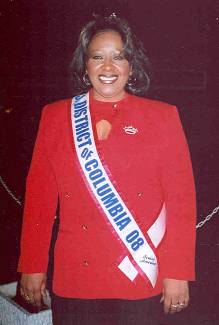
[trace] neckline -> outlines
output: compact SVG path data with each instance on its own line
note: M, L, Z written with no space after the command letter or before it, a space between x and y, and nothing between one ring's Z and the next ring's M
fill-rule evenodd
M131 95L129 93L125 92L125 96L121 99L116 101L108 102L110 101L101 101L94 98L92 89L90 89L89 92L89 97L90 103L94 105L94 107L98 107L102 106L103 107L104 105L104 109L107 108L114 108L118 105L119 106L127 101L128 99Z

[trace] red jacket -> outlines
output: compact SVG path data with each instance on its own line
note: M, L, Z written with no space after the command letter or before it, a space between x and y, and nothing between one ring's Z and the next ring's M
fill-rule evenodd
M146 232L156 219L165 200L167 215L167 230L163 240L155 251L158 258L159 268L158 282L153 290L149 281L138 275L132 283L118 268L118 264L128 253L125 247L113 234L112 227L106 220L101 209L96 203L86 185L79 166L74 145L71 126L70 111L71 99L63 100L46 106L43 111L31 165L27 180L26 194L21 245L21 253L18 270L24 273L47 272L48 253L51 236L51 231L55 215L58 197L60 202L60 225L55 250L55 259L53 289L56 294L64 297L93 298L112 298L139 299L160 293L162 289L162 278L194 280L195 230L195 193L192 170L188 148L176 108L167 104L126 94L125 98L115 104L95 101L90 92L90 106L95 138L98 152L117 189L146 237ZM107 119L112 125L112 130L107 140L98 141L95 126L100 119ZM124 130L124 126L132 126L139 131L134 134L127 134Z

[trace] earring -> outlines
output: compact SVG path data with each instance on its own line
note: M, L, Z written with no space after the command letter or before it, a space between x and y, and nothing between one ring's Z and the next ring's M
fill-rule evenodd
M83 80L86 86L91 86L91 83L87 72L86 71L83 77Z
M131 75L132 76L129 76L127 83L128 86L130 87L134 85L136 81L136 78Z

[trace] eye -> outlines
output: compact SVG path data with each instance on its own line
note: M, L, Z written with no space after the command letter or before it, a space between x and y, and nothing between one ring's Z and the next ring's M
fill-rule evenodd
M115 56L114 55L114 60L123 60L124 59L124 55L120 54Z
M90 57L94 60L100 60L104 58L100 55L94 55Z

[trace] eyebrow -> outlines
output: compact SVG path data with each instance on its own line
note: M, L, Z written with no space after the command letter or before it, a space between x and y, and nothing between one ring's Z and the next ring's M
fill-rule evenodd
M103 52L102 50L98 49L94 50L96 49L92 50L90 50L88 49L87 53L91 55L92 54L97 54L95 53L100 54L104 53ZM124 52L124 49L120 50L116 50L111 52L113 53L120 54L124 54L125 50Z

